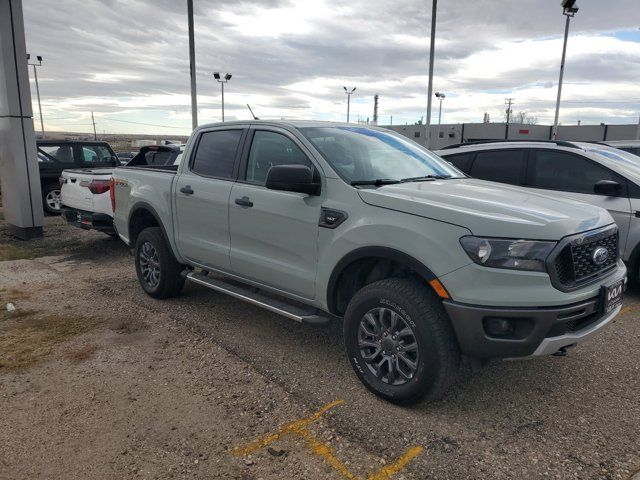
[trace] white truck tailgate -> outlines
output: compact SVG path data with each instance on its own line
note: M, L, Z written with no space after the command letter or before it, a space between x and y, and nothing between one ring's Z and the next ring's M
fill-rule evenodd
M102 212L107 204L110 210L109 195L107 191L105 200L101 198L104 194L97 195L92 192L88 185L95 180L110 180L113 169L107 168L105 169L96 169L66 170L62 172L62 178L66 180L62 183L61 192L61 201L62 205L73 208L86 211L113 214L110 212Z

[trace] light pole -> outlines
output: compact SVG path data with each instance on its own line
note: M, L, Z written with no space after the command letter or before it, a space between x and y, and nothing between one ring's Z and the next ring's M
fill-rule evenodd
M226 121L225 120L224 113L224 84L228 82L232 77L232 75L228 73L225 74L224 79L222 79L220 73L218 72L214 72L214 78L221 84L222 102L221 106L222 110L222 122Z
M555 140L557 135L558 122L563 78L569 29L570 23L570 19L577 13L579 8L575 4L577 0L562 0L561 5L563 9L563 13L566 17L563 47L560 70L556 105L552 139Z
M442 105L442 102L446 96L445 94L440 92L436 92L435 95L435 97L439 99L439 120L438 125L441 125Z
M350 91L346 88L348 87L343 87L345 92L346 93L348 98L347 111L347 118L346 122L349 123L350 111L350 98L356 89L356 87L353 87Z
M190 67L190 78L191 106L192 128L194 130L198 127L197 110L197 101L196 78L196 69L195 50L193 0L187 0L188 26L189 51Z
M34 78L35 80L37 96L39 111L41 126L42 137L44 140L45 136L42 111L39 91L39 87L37 73L37 67L41 66L42 64L43 57L38 55L36 58L39 63L29 63L27 64L33 66ZM30 54L27 54L27 60L30 60Z
M431 32L430 46L429 65L428 88L427 96L428 98L426 125L426 147L430 149L431 137L431 133L430 129L431 121L431 114L433 83L434 57L435 51L436 18L437 10L437 0L432 0Z

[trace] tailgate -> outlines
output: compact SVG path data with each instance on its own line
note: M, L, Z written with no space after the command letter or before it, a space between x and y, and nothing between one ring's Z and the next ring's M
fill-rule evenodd
M78 169L76 170L66 170L62 172L61 177L66 180L61 187L61 204L69 207L89 211L94 211L94 195L87 186L91 181L96 179L107 180L111 178L112 169Z

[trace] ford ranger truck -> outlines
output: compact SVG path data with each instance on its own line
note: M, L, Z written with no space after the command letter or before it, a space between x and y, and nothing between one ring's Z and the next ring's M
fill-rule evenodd
M462 362L480 363L493 358L533 357L566 353L566 349L596 334L620 312L627 271L620 258L618 230L608 211L573 200L558 199L502 184L468 178L449 163L406 138L384 129L335 123L251 121L205 125L196 129L187 144L178 169L117 167L113 175L114 225L121 239L132 247L139 284L148 295L161 299L179 294L186 280L238 298L300 322L321 324L336 318L343 322L346 352L357 376L375 394L399 404L441 397L456 378Z

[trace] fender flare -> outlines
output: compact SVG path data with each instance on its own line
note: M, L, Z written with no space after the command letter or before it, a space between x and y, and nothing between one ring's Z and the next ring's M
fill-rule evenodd
M127 221L127 223L129 238L132 248L136 248L133 241L131 228L132 224L131 220L136 213L143 210L147 211L153 216L161 230L164 239L168 247L173 251L172 244L169 240L166 230L162 221L156 210L149 203L142 201L138 201L131 207Z
M371 246L356 249L347 254L335 265L330 276L327 288L327 305L330 312L336 312L336 287L337 283L345 269L353 262L363 258L374 257L392 260L408 267L416 272L427 281L437 278L435 274L425 265L408 254L389 247L378 247Z

